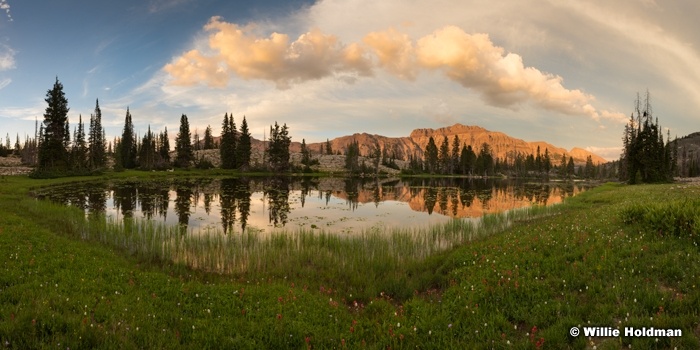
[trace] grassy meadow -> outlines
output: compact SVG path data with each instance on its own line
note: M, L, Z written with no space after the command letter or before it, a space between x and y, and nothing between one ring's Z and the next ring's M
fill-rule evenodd
M256 236L184 235L177 229L135 220L124 225L99 218L87 222L82 211L35 200L29 195L33 187L83 179L30 180L25 177L0 178L0 347L21 349L32 348L197 348L305 348L432 349L457 348L536 349L700 348L700 187L678 184L628 186L609 183L566 200L562 205L488 217L481 227L459 221L421 231L368 232L357 238L342 238L326 233L296 232L264 238ZM682 337L570 337L569 328L586 326L680 328ZM185 172L172 174L124 172L107 177L147 177L193 175Z

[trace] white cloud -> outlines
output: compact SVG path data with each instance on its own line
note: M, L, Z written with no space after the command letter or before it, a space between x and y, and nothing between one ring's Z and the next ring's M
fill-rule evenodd
M487 34L469 34L455 26L446 26L414 41L408 35L393 28L368 33L361 43L341 44L335 36L313 29L290 43L288 35L274 32L266 38L253 34L253 25L242 27L233 23L223 22L221 18L215 16L204 28L208 33L208 53L198 49L188 51L165 66L164 70L173 77L173 85L189 86L204 83L211 87L224 88L233 77L273 81L282 90L294 84L335 76L371 76L378 67L402 79L413 81L419 71L437 70L464 87L478 92L489 105L507 108L516 108L523 103L532 103L542 108L570 115L588 116L597 121L601 114L592 105L594 97L577 89L573 90L564 87L562 77L543 72L533 67L524 66L521 56L494 45Z
M6 45L0 44L0 71L8 70L16 68L16 62L14 58L16 53L13 49Z
M5 79L0 80L0 90L4 88L9 85L12 81L13 80L9 78L5 78Z
M7 0L0 0L0 10L4 10L10 22L14 21L13 20L13 19L10 12L10 6Z

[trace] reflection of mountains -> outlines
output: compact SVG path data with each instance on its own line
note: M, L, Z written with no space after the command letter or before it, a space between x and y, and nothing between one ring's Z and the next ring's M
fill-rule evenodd
M396 186L389 187L377 186L370 188L362 188L355 192L334 191L332 195L355 204L379 203L386 201L396 201L406 203L412 210L421 212L436 213L453 217L479 217L488 213L493 213L531 206L535 204L544 205L560 203L565 198L579 193L583 190L575 185L565 188L543 184L526 186L511 186L500 187L495 185L484 188L434 187L418 187Z

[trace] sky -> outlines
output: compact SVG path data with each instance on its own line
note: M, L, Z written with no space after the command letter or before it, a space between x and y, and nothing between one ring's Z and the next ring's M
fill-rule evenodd
M275 121L288 124L293 141L319 142L357 132L399 137L419 128L437 128L455 124L476 125L529 141L544 141L569 149L579 146L611 160L619 157L624 124L634 109L636 94L649 91L654 114L673 137L700 131L700 38L695 14L700 13L700 2L689 0L672 1L638 0L607 1L539 0L528 1L442 0L271 0L249 1L184 0L147 0L111 2L79 0L0 0L0 138L9 134L12 141L34 133L35 120L43 121L46 94L58 77L68 100L71 127L76 126L80 116L87 122L98 98L108 140L120 134L129 107L137 133L143 134L149 126L158 132L167 126L171 139L176 135L181 114L187 114L191 128L202 134L208 124L217 136L225 112L233 115L238 126L245 115L253 136L260 139Z

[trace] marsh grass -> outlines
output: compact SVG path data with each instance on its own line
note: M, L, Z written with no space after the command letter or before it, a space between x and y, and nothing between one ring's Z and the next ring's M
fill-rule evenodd
M429 227L380 230L375 227L363 230L360 234L346 235L324 231L302 229L291 232L264 233L251 229L238 233L225 233L216 227L192 230L180 225L171 225L140 218L115 219L101 215L93 215L86 218L72 217L64 224L67 232L72 232L84 240L95 241L117 248L144 261L167 261L208 272L231 275L249 279L277 277L308 277L312 280L328 283L347 282L348 293L354 293L357 298L369 298L383 292L402 298L409 297L414 289L424 289L425 286L417 285L406 288L406 275L418 272L414 269L431 256L503 231L515 221L525 221L555 213L558 208L537 206L500 213L487 215L480 219L453 219L444 224ZM433 273L426 269L419 273Z

